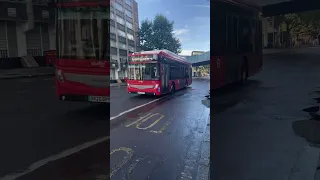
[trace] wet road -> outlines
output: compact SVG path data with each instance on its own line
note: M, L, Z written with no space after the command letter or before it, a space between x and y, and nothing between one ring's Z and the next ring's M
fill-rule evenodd
M128 94L127 91L126 86L113 86L115 87L111 87L111 97L110 102L112 105L110 111L110 117L115 117L121 113L125 111L127 111L131 109L149 102L158 98L151 96L143 96L131 94Z
M207 126L209 111L201 102L208 93L209 85L209 79L196 81L190 88L179 91L173 96L167 96L158 101L131 112L111 121L111 145L109 139L103 139L100 143L94 142L89 143L88 148L78 151L81 147L74 148L70 151L77 152L70 155L68 152L57 155L63 157L37 169L18 179L21 180L47 179L45 180L66 179L70 180L77 179L82 180L95 179L104 180L109 177L110 161L112 179L144 179L149 177L161 179L170 179L179 177L196 176L199 171L199 178L204 172L208 173L209 151L209 126ZM147 120L143 123L131 124L143 117ZM132 96L127 99L127 102L134 100L138 97ZM162 173L166 173L168 177L163 177ZM142 95L141 100L146 99ZM200 160L202 164L196 162Z
M209 109L201 103L208 94L209 88L209 79L204 80L196 80L189 88L179 91L173 96L170 95L154 103L132 112L111 122L111 151L110 155L111 161L111 179L138 179L153 179L153 180L195 178L207 174L209 169L204 165L208 165L209 155L209 128L208 124L209 114Z
M313 179L309 177L314 173L315 167L320 151L309 146L305 139L298 136L292 128L292 122L308 119L308 115L301 109L316 105L314 98L320 97L319 68L320 64L318 60L320 53L319 49L309 48L274 54L269 54L265 56L263 72L252 78L242 86L234 85L215 92L211 113L213 120L208 127L208 119L209 109L201 103L208 91L208 84L207 80L195 81L191 87L178 93L174 96L169 96L111 121L111 142L109 151L109 143L108 139L92 142L89 148L82 147L74 148L83 150L44 166L19 179L68 179L107 179L110 159L112 179L130 179L134 180L147 179L193 179L206 175L209 149L209 128L211 127L212 142L211 151L214 156L212 164L213 173L211 178L227 180L236 179L240 180L257 179L265 180L302 179ZM56 129L36 135L45 140L51 132L56 139L50 138L51 142L32 142L27 139L29 132L19 133L29 123L24 123L22 127L16 126L17 130L11 127L11 134L2 134L3 140L7 136L20 137L23 141L14 140L17 150L7 151L2 155L13 168L6 169L20 169L15 161L8 161L18 157L24 159L37 152L41 152L41 147L46 149L46 154L52 154L51 148L62 149L62 146L71 147L70 139L77 139L81 142L93 140L107 135L102 131L106 126L105 121L100 120L109 115L94 113L79 113L77 109L89 108L87 104L69 103L56 110L61 117L69 111L78 112L76 116L81 123L77 122L75 118L71 122L58 120L61 130ZM129 97L119 96L124 89L120 88L117 96L124 99L113 102L130 101L132 105L118 109L114 116L125 109L132 109L137 101L141 104L145 103L147 98ZM57 133L68 130L71 128L84 130L74 137L69 134L62 139ZM51 114L37 120L49 120L53 125L51 116L58 116ZM3 96L7 103L16 96ZM51 111L44 107L43 103L38 102L39 109ZM38 143L38 147L31 147L29 143ZM20 109L33 107L16 105ZM93 121L87 121L86 118L94 116ZM10 110L12 117L19 116ZM22 117L29 117L29 113L24 113ZM44 122L42 126L46 127L50 125ZM91 134L85 131L89 126ZM31 121L34 126L39 128L35 122ZM22 97L32 99L31 95ZM15 91L7 89L7 93ZM4 162L0 167L7 166ZM41 143L46 143L44 148ZM66 126L63 122L69 122ZM11 142L7 139L5 143ZM77 145L82 143L72 143Z
M302 120L304 123L309 118L308 114L302 111L305 108L317 105L317 101L313 99L319 97L320 83L319 79L320 75L320 48L308 48L306 49L300 49L289 52L265 55L264 62L263 72L252 78L243 86L238 87L234 86L218 91L213 101L211 129L212 142L211 151L214 156L212 164L212 179L223 180L247 180L251 179L268 180L299 179L313 179L319 155L319 149L310 146L304 138L299 137L296 133L297 129L301 135L306 136L311 133L311 136L320 129L315 130L313 126L295 127L295 122Z
M18 172L24 172L28 167L31 164L42 159L47 158L64 150L102 137L109 136L107 129L109 129L109 119L108 106L99 106L86 103L62 102L56 100L54 83L53 78L30 78L27 79L0 80L1 86L0 95L1 109L0 107L1 121L0 140L2 144L0 152L0 179L5 175Z

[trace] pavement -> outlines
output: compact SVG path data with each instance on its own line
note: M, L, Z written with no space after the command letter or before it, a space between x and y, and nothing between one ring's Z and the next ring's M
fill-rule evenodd
M110 86L113 87L126 86L127 86L127 83L123 82L121 83L111 83Z
M100 138L109 136L109 105L96 105L88 103L62 102L57 100L55 93L54 77L39 77L35 78L9 79L0 80L1 85L0 96L1 106L0 110L1 118L1 123L0 140L3 144L0 151L0 179L4 178L7 174L8 179L14 179L23 173L28 172L37 166L45 164L58 158L66 156L71 152L76 152L83 147L77 147L86 142L90 142ZM73 151L66 152L62 152L67 149L71 149ZM69 174L74 175L70 170ZM94 155L99 154L94 151ZM96 147L103 147L103 143L102 145ZM41 179L50 179L47 177ZM78 161L80 166L80 160Z
M53 77L43 77L24 79L0 80L5 85L0 94L2 105L0 111L3 115L1 123L0 139L4 145L1 149L0 158L0 179L21 179L25 180L44 179L48 180L61 179L65 180L82 179L88 180L95 179L104 180L111 176L111 180L124 179L138 180L143 179L161 180L182 179L208 179L209 163L209 153L212 154L210 179L237 180L257 179L262 180L277 180L314 179L319 157L319 145L307 137L307 131L316 132L311 126L297 127L300 121L309 122L311 118L301 110L318 104L314 99L320 97L320 86L318 82L320 61L318 59L320 52L318 48L304 48L286 52L279 52L265 55L263 71L250 79L243 85L232 85L214 92L210 105L205 98L209 90L209 78L196 78L190 87L174 94L159 98L127 94L125 86L116 86L111 88L111 106L75 102L61 102L56 100ZM209 122L209 112L211 117Z
M54 67L38 67L34 68L29 68L11 69L0 69L0 79L9 79L24 78L28 78L46 76L54 76L55 72Z
M261 180L306 179L310 180L315 178L314 177L319 157L319 148L304 137L309 132L318 132L313 126L308 126L296 128L295 124L300 121L309 122L309 115L301 110L317 105L317 101L313 99L319 97L320 87L319 79L320 75L320 63L319 59L320 53L319 48L303 48L292 51L273 53L264 56L264 62L263 71L255 76L250 78L244 86L231 86L215 92L211 106L211 116L213 117L211 123L211 154L213 155L211 167L211 178L216 179L231 180L235 179L240 180L257 179ZM302 129L302 132L297 132L297 129Z

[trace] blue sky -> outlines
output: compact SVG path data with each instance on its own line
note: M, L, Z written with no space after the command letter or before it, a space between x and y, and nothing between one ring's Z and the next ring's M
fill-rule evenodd
M164 15L171 21L175 21L174 28L174 32L176 37L180 39L182 47L182 51L181 55L191 55L191 51L195 50L208 51L210 48L210 0L136 0L137 4L138 2L139 20L140 22L147 18L150 20L152 20L158 12Z

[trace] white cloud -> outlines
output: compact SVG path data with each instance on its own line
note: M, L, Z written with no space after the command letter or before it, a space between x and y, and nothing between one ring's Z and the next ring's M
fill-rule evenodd
M177 36L183 35L188 33L190 31L188 29L184 28L181 29L177 29L172 32Z
M210 8L210 6L208 5L186 5L186 7L197 7L206 8Z

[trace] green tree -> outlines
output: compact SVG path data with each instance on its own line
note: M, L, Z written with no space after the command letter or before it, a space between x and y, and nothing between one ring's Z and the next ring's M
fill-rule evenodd
M142 50L165 49L166 49L177 54L181 52L181 44L178 38L174 37L173 31L173 27L174 23L173 21L170 22L166 17L160 14L157 14L153 20L154 21L150 21L147 19L142 22L141 25L139 33L140 41L140 46Z
M306 31L307 31L309 35L314 36L315 36L319 33L320 29L320 10L313 10L315 11L310 11L299 13L298 14L299 18L305 23L306 27Z

